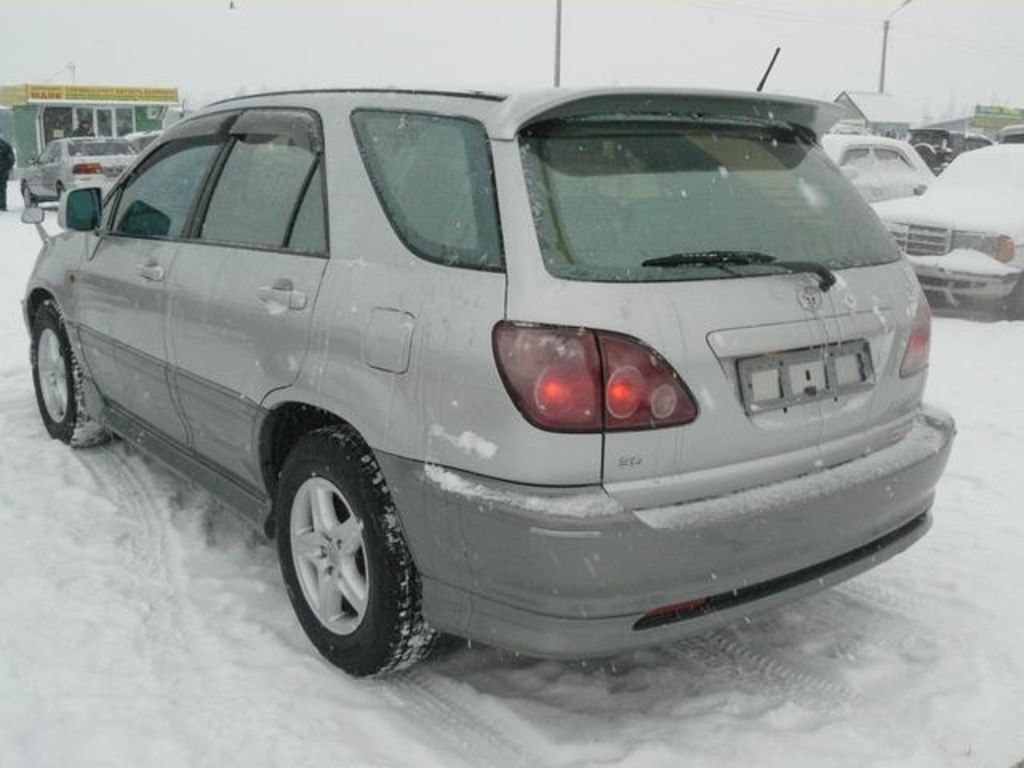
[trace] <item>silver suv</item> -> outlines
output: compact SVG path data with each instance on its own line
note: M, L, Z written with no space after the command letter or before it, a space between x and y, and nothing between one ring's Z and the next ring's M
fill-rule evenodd
M82 447L116 433L170 465L276 538L284 580L301 625L324 657L356 676L394 670L427 655L443 632L542 657L596 657L677 639L813 592L870 568L922 537L955 429L947 414L923 406L931 317L916 280L879 221L814 141L836 116L831 105L761 95L617 89L500 95L379 91L281 93L221 102L164 133L101 201L95 189L70 192L59 209L66 236L47 238L24 299L40 413L51 436Z

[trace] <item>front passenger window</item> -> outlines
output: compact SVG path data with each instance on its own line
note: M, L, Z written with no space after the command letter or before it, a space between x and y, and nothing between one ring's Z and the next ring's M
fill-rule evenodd
M202 144L191 141L173 142L163 147L145 167L124 187L116 215L113 233L135 237L175 238L182 235L197 194L220 144L212 140L205 140Z

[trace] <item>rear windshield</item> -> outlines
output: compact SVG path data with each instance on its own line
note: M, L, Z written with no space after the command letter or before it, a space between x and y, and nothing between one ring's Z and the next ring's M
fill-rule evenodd
M541 124L520 136L521 154L539 240L548 272L562 278L599 281L678 281L776 274L781 268L766 264L642 266L644 261L684 254L755 252L783 261L808 261L835 269L888 263L899 258L886 231L855 189L808 139L783 125L669 120L640 120L632 118L563 121Z
M94 140L92 141L73 141L68 143L68 151L70 156L97 156L120 155L133 155L134 151L129 143L123 140Z

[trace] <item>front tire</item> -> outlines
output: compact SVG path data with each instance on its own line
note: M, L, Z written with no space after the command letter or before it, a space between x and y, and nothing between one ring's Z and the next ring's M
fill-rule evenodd
M376 675L399 670L429 655L439 636L422 620L420 578L407 547L392 499L373 453L352 429L340 427L324 427L303 437L288 456L283 469L275 501L276 533L281 570L290 599L303 629L316 648L328 661L354 676Z
M45 427L50 436L74 447L87 447L104 442L110 437L107 431L89 417L85 410L84 389L82 371L73 353L60 312L52 301L46 301L37 311L32 322L31 363L34 387L38 406Z

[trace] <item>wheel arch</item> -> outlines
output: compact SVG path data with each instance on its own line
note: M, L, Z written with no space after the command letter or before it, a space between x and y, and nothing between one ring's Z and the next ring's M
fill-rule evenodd
M61 313L60 307L54 294L46 288L40 287L35 287L29 293L25 301L25 308L26 320L29 326L31 326L32 321L41 306L48 301L52 302Z
M261 476L271 502L269 514L264 523L264 531L269 538L274 538L274 524L273 501L276 496L281 471L289 453L303 436L317 429L328 426L338 426L347 427L362 438L362 434L347 420L327 409L302 400L282 400L265 412L257 430L257 442Z

